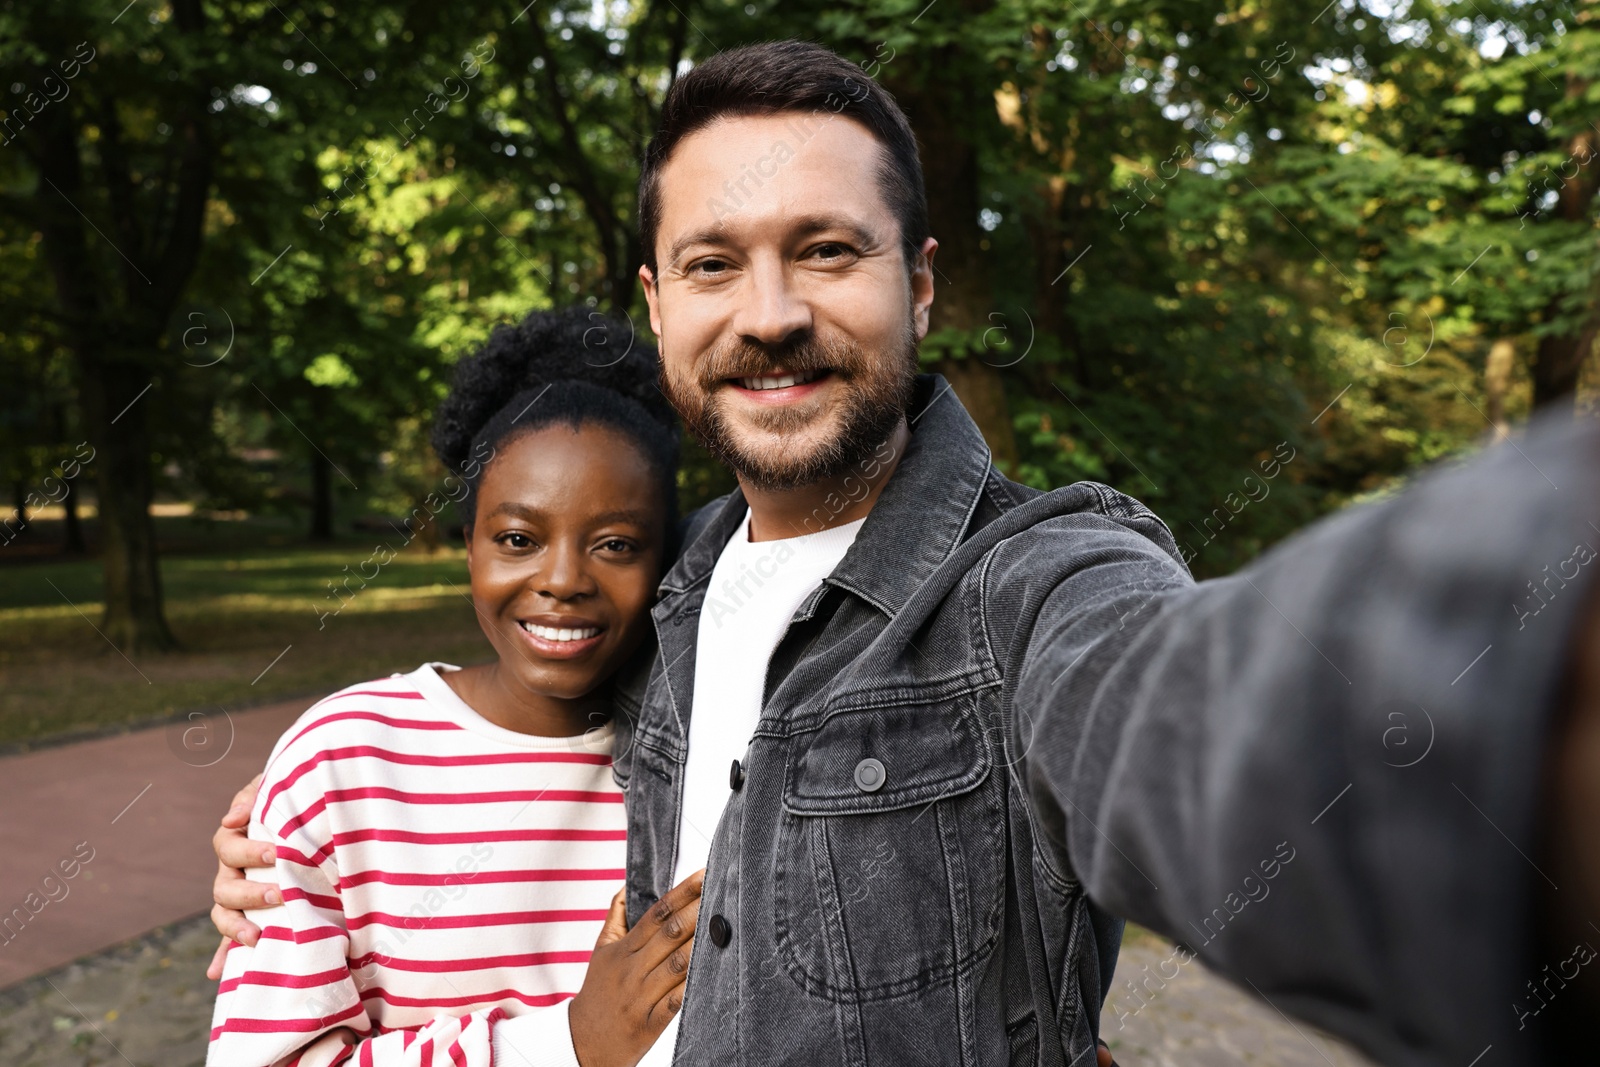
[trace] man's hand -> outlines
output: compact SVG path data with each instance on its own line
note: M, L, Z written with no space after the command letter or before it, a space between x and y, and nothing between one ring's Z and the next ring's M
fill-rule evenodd
M583 985L569 1007L569 1022L574 1051L581 1067L634 1067L681 1007L705 872L701 870L687 877L651 907L632 930L627 930L624 891L620 890L613 899L610 912L595 947Z
M262 777L258 775L237 793L213 838L213 847L219 859L219 867L213 888L214 907L211 912L212 921L223 937L206 973L210 980L220 980L227 950L232 942L253 946L262 932L242 914L244 909L269 907L281 903L282 899L276 884L247 880L243 869L269 867L275 864L275 851L271 845L249 839L246 830Z

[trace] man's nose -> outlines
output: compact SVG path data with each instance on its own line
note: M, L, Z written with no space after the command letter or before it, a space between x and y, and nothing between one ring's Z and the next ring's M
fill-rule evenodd
M751 342L771 346L780 345L811 329L813 322L810 305L798 290L787 266L779 257L763 257L750 265L748 288L733 325L740 335Z

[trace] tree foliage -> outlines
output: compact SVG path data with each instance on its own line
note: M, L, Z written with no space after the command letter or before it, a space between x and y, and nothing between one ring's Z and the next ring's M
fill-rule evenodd
M416 453L453 361L496 323L535 307L583 300L643 325L634 273L640 257L633 201L638 161L666 87L700 56L747 41L797 36L825 42L896 93L921 138L936 238L938 302L923 361L949 376L1010 474L1038 486L1099 477L1144 498L1168 518L1201 574L1225 572L1310 518L1506 427L1536 403L1563 403L1592 386L1598 318L1595 195L1600 186L1600 39L1592 9L1552 0L1334 0L1318 12L1291 0L862 0L823 4L810 0L550 0L529 6L242 0L75 0L49 5L0 0L0 332L0 444L12 486L39 484L63 446L92 441L109 636L127 650L167 645L147 506L159 491L220 505L299 509L316 537L363 510L397 511L444 475ZM729 479L700 456L681 476L687 505L725 489Z

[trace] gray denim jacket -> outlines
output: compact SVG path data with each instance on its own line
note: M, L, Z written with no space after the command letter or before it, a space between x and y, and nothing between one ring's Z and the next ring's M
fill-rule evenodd
M770 662L762 715L713 842L675 1061L680 1064L1092 1064L1095 1033L1127 1012L1109 986L1122 924L1097 904L1186 941L1209 963L1395 1063L1466 1063L1487 1043L1502 1046L1479 1065L1522 1063L1509 1000L1521 981L1531 877L1507 842L1531 853L1540 738L1582 586L1552 604L1544 641L1474 665L1473 685L1452 691L1448 678L1486 644L1511 641L1509 594L1544 561L1566 559L1586 516L1600 519L1600 486L1568 440L1542 461L1568 489L1545 493L1500 453L1474 480L1448 471L1402 499L1323 522L1232 578L1194 585L1165 526L1139 502L1092 482L1042 495L1000 477L976 428L941 378L919 378L909 447L842 563L798 609ZM659 654L618 686L617 778L628 796L630 922L671 887L694 677L696 633L713 563L747 511L738 492L699 511L653 611ZM1417 707L1444 736L1417 764L1396 767L1389 712ZM1459 943L1463 922L1495 927Z

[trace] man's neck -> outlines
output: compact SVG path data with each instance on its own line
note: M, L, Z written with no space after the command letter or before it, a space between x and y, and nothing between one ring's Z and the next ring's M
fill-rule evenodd
M751 541L774 541L814 533L848 524L865 517L872 508L904 454L910 439L910 429L903 417L886 440L870 454L846 470L832 477L787 491L765 491L752 486L741 477L740 484L751 511Z

